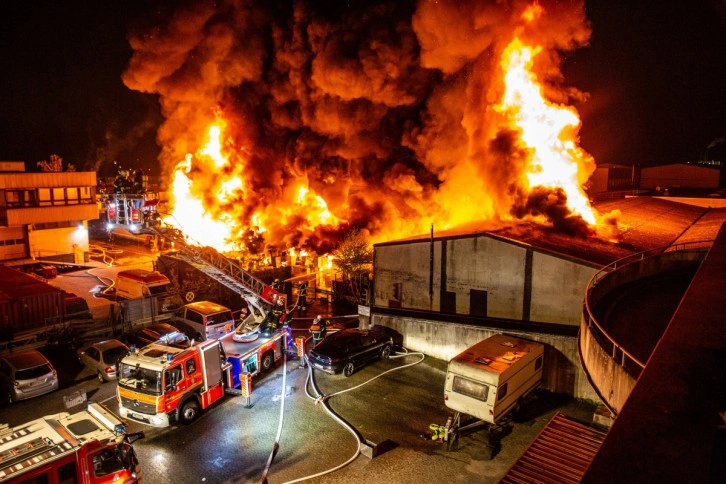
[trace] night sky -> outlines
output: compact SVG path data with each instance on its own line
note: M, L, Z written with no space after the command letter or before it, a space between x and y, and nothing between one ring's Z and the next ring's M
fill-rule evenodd
M36 162L56 153L82 170L97 170L103 175L115 174L116 165L159 171L155 138L156 128L162 121L156 95L131 91L120 80L132 53L127 38L129 23L154 9L152 1L98 1L65 2L7 1L0 8L1 29L2 93L0 161L25 161L28 170L36 170ZM593 31L589 46L569 54L564 69L567 84L589 94L589 101L577 106L583 120L580 144L593 155L597 163L638 164L646 165L701 160L708 146L726 137L726 4L725 0L667 1L597 1L586 1L586 13ZM711 157L725 157L723 144L707 153Z

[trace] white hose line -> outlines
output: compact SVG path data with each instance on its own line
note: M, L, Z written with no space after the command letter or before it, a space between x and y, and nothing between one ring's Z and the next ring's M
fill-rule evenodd
M418 352L411 353L407 352L404 354L391 356L391 358L398 358L408 356L416 355L420 355L421 357L419 360L411 363L394 368L388 370L360 384L350 388L328 395L327 398L345 393L352 390L359 388L388 373L395 371L421 363L425 358L425 354Z
M306 394L315 400L316 404L321 403L323 407L331 417L335 420L352 434L356 440L357 445L356 450L352 456L346 461L332 468L312 475L302 477L294 480L288 481L284 484L291 484L318 477L334 472L350 464L357 458L360 453L361 440L359 434L355 429L336 414L329 406L325 399L323 399L316 385L312 367L308 362L308 376L306 380ZM311 383L317 396L311 396L308 392L308 384Z
M284 413L286 386L286 377L287 369L286 370L287 355L286 348L283 352L284 357L283 366L283 374L281 395L280 414L277 432L273 447L262 475L261 482L266 484L267 480L267 475L275 456L279 449L279 443L284 421Z
M316 404L320 403L330 416L345 428L353 435L357 442L357 450L347 461L337 466L319 473L288 481L284 484L291 484L318 477L338 470L354 461L360 453L361 441L360 435L355 428L340 418L328 405L327 400L332 396L341 394L360 387L368 383L389 372L405 368L420 363L425 357L422 352L410 353L404 348L403 348L406 353L398 355L392 356L398 358L410 355L420 355L421 359L415 362L388 370L354 387L326 396L322 395L316 385L312 367L308 362L308 375L305 386L306 395L310 398L314 400ZM315 395L311 395L309 391L309 385L310 383L315 391ZM303 356L307 361L307 355Z

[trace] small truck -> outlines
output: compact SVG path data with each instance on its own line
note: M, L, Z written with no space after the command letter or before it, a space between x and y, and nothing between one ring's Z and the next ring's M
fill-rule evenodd
M149 271L141 269L128 269L130 270L119 271L116 277L115 287L117 299L136 299L162 295L167 293L173 289L171 282L166 276L156 271Z
M499 423L531 392L541 384L543 372L544 344L503 334L496 334L471 346L450 360L445 381L444 394L445 405L456 412L449 426L447 441L453 443L460 432L479 425L488 426L490 430ZM472 416L479 421L462 428L460 423L462 414Z
M244 395L248 397L251 390L251 377L270 370L274 363L283 356L287 345L287 330L278 330L269 336L260 338L248 343L235 342L232 338L234 333L229 333L219 339L209 339L186 348L168 346L157 342L138 350L134 348L120 363L117 395L120 416L129 420L156 427L166 427L176 422L189 423L196 419L200 412L220 400L227 394Z

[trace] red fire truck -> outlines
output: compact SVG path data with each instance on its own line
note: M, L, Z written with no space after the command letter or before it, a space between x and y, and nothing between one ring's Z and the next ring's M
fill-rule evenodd
M121 361L117 393L120 415L124 418L156 427L166 427L175 422L190 423L205 409L229 393L249 395L252 377L271 368L275 361L283 356L287 342L287 331L278 330L267 336L262 336L253 342L243 343L232 340L234 333L229 333L218 340L210 339L187 348L181 348L154 343L139 350L133 349L131 353Z
M138 461L131 443L143 437L143 433L126 434L124 426L116 416L97 403L90 403L87 409L71 415L65 412L40 418L12 428L6 425L0 426L0 482L9 484L32 483L81 483L85 484L132 483L140 482Z

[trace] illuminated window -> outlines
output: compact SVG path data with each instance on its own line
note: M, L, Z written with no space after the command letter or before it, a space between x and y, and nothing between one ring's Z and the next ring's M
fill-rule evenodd
M79 194L81 203L95 203L94 196L93 187L79 187Z
M67 188L66 189L66 195L67 203L70 204L78 204L79 202L79 189L76 187L69 187Z
M52 201L51 190L48 188L38 188L38 204L41 206L48 206L52 205Z
M65 188L53 188L52 191L52 195L53 205L64 205L66 204L65 193Z

